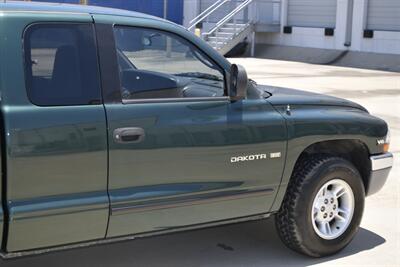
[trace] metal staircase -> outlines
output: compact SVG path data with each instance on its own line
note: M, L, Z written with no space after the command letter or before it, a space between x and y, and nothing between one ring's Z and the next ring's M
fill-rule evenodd
M211 46L222 54L226 54L228 52L253 32L253 24L245 23L227 23L217 31L213 34L211 34L206 39Z
M255 1L253 0L218 0L213 4L202 12L190 22L189 30L194 30L197 25L202 24L208 24L202 29L206 31L201 33L201 37L205 40L215 49L224 55L246 38L254 33L254 26L256 21L254 16L249 15L249 9ZM223 13L222 18L215 19L216 15ZM209 19L214 17L214 21ZM225 11L225 13L220 11Z

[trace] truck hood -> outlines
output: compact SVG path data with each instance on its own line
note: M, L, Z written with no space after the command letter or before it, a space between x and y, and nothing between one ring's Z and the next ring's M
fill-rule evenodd
M271 96L267 99L271 104L275 106L282 105L308 105L337 106L354 108L359 109L363 111L368 112L364 107L358 104L348 100L331 96L316 93L293 89L287 88L278 87L262 85L258 85L257 87L264 92L268 92Z

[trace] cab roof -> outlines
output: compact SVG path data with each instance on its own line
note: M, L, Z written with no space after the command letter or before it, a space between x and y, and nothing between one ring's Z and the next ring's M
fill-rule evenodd
M86 5L70 4L60 3L36 2L16 1L9 1L5 2L1 1L0 4L0 11L18 11L39 12L72 13L100 14L105 15L127 16L141 18L147 18L159 20L163 20L161 18L137 12L119 9L102 7Z

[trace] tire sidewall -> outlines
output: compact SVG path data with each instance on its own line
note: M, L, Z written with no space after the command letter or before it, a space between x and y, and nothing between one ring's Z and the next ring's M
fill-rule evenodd
M361 177L357 170L347 161L338 158L334 158L325 162L316 168L311 172L303 189L304 189L298 202L299 212L304 215L298 217L298 225L302 227L303 237L301 241L306 248L315 248L310 253L319 256L325 256L330 255L342 249L352 240L356 233L360 224L364 208L364 200L365 196L364 187L362 183ZM337 238L330 240L323 239L316 233L313 227L312 216L313 202L315 197L323 185L329 181L335 179L340 179L345 181L352 189L354 196L354 211L351 221L346 230Z

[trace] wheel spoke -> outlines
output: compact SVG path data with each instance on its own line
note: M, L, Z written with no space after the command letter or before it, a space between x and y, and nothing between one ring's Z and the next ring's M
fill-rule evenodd
M341 214L345 216L341 216L339 217L346 218L348 215L348 211L340 208L338 210L338 215Z
M322 190L322 196L325 196L327 188L325 186Z
M346 219L340 215L338 213L337 215L336 213L335 218L341 221L346 221Z
M315 220L316 219L318 215L319 209L316 207L314 207L314 211L313 212Z
M337 198L340 198L343 194L347 193L346 192L345 188L341 186L337 186L337 188L334 193Z
M332 233L331 227L329 223L330 222L323 222L321 225L322 230L321 228L320 230L327 235L331 235Z

